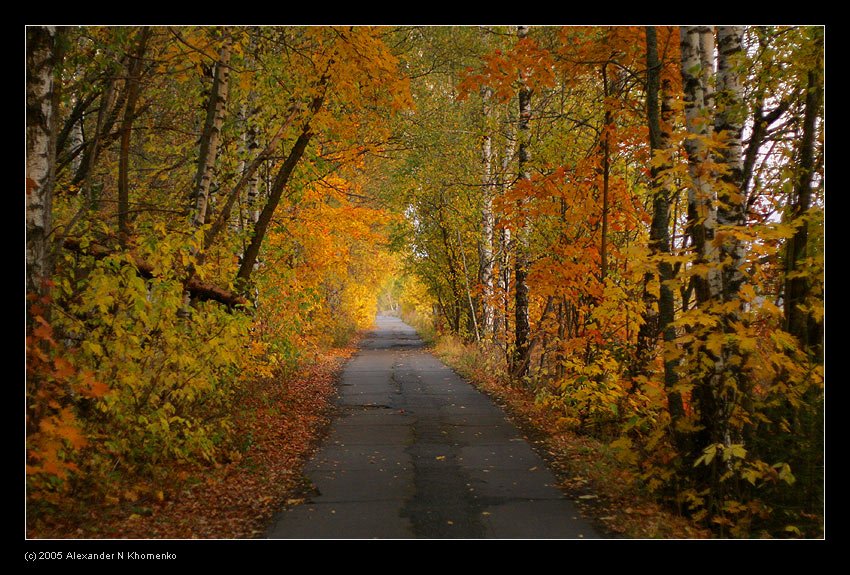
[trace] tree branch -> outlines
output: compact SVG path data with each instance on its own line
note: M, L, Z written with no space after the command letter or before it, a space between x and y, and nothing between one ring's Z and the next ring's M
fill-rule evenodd
M240 306L247 306L251 303L245 298L228 290L207 282L200 281L197 277L191 277L184 284L184 289L190 293L193 297L201 301L212 300L223 304L229 308L234 308ZM114 254L115 250L93 243L83 248L78 238L65 238L63 242L64 248L77 253L89 255L97 259L102 259ZM134 253L130 252L132 260L140 275L148 280L155 277L153 266Z

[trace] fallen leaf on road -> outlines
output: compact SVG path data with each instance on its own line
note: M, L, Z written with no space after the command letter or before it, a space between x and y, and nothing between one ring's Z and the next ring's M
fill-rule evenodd
M442 455L438 456L436 456L435 460L445 460L446 456Z

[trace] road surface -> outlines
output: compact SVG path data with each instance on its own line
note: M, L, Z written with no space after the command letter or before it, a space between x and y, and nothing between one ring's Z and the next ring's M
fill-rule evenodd
M579 514L576 506L555 487L555 477L499 408L427 351L414 330L395 317L379 316L376 326L343 371L338 402L340 415L334 421L327 439L304 471L316 489L305 503L280 512L265 535L271 539L450 538L498 538L513 539L564 538L573 539L601 537Z

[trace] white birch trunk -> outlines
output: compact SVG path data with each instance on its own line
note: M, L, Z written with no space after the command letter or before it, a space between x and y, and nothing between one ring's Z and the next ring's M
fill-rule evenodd
M254 115L258 111L257 104L257 93L250 87L245 102L240 109L240 116L243 126L241 145L242 146L243 160L240 165L240 173L244 174L251 169L249 158L254 158L259 145L257 128L252 120ZM239 223L242 231L253 232L253 228L259 218L260 210L258 198L259 180L259 171L255 169L250 174L250 178L246 185L245 202L245 210L240 209ZM244 67L251 70L257 65L252 55L245 55ZM252 37L249 43L249 54L257 47Z
M717 217L718 225L724 227L746 226L746 200L741 188L743 181L743 154L742 135L746 112L739 70L740 58L742 54L743 27L718 27L717 109L715 116L715 130L722 143L720 162L724 167L718 182L718 202ZM724 328L728 331L734 331L733 325L739 320L742 309L739 292L744 280L742 269L746 264L746 252L744 243L721 228L719 247L722 265L722 298L723 302L738 301L737 305L727 306L724 312ZM719 416L724 423L722 436L724 444L742 441L739 433L728 424L740 393L746 393L746 381L739 379L739 385L725 390L719 402ZM717 373L722 374L724 369L735 370L731 357L737 350L724 347L716 366ZM717 375L714 384L720 389L723 376Z
M490 337L494 329L494 313L493 298L494 286L493 271L494 267L493 242L494 219L492 207L493 197L492 170L492 141L490 133L490 100L492 93L491 89L484 87L481 90L484 131L482 136L481 149L482 207L480 251L479 255L480 263L480 280L482 284L482 330L485 337Z
M72 152L79 149L84 145L83 125L82 118L73 124L70 131L68 140L69 144L68 150ZM77 153L71 161L71 172L76 173L80 169L82 161L82 153ZM77 98L75 94L72 98L72 109L77 103Z
M248 215L249 227L251 228L257 223L260 213L260 202L258 201L259 189L259 172L255 171L252 175L247 185L246 200ZM256 132L252 130L249 137L250 139L249 149L252 150L257 147Z
M710 26L698 26L694 28L698 37L700 62L704 105L707 110L713 110L715 93L714 77L715 65L714 61L715 47L715 35L714 28Z
M722 27L718 28L717 110L715 117L715 131L723 144L721 161L724 167L718 186L718 197L717 222L719 226L746 226L746 200L741 188L743 179L743 154L742 135L746 112L743 96L743 89L737 67L742 53L743 27ZM745 263L745 248L744 243L728 235L723 238L720 249L724 263L723 276L723 300L738 299L738 291L743 281L741 268Z
M32 27L27 30L26 119L26 235L27 290L41 293L44 280L49 279L50 273L48 239L52 224L52 190L55 168L54 115L53 104L56 27Z
M718 314L722 330L729 333L739 318L739 305L715 307L740 298L738 294L743 278L741 267L745 261L744 245L726 230L746 223L745 201L741 189L743 178L742 132L746 113L737 59L742 52L743 27L720 27L718 31L718 53L716 74L713 68L715 46L712 33L701 27L683 27L681 31L682 71L687 128L691 136L685 141L692 183L689 192L689 223L700 263L709 267L708 275L703 285L697 284L697 304ZM717 443L728 445L742 440L730 422L741 391L745 391L746 382L736 374L737 368L731 357L738 352L726 343L719 351L706 351L706 359L713 364L710 373L692 392L699 409L700 448ZM711 136L721 144L713 159L702 139ZM712 76L716 82L716 93L712 84Z
M713 264L719 261L719 253L714 243L716 227L716 201L708 148L705 141L712 133L712 110L710 106L714 98L708 71L712 69L713 54L703 54L702 48L713 49L713 41L709 39L706 27L686 26L680 28L681 63L687 132L692 136L686 138L684 144L688 157L691 184L688 189L690 229L700 262L709 265L706 277L696 284L698 300L707 301L720 295L722 288L722 279L719 269Z
M248 172L251 161L255 156L258 147L256 131L251 123L250 102L251 98L249 96L249 106L243 105L240 109L239 116L242 127L239 150L241 159L239 165L239 173L244 175ZM259 177L258 171L254 170L249 176L245 189L246 193L245 208L240 210L238 220L232 224L234 230L244 232L252 229L259 216L259 211L256 200Z
M494 324L493 331L497 338L507 342L509 299L509 291L511 280L511 263L510 248L512 238L510 228L503 227L500 232L498 253L499 267L499 272L496 280L498 289L501 295L500 310L494 312ZM505 135L506 144L501 161L501 180L499 187L502 194L506 192L506 182L510 180L509 171L515 149L515 138L512 121L507 121L507 130Z
M226 114L230 67L230 49L229 40L225 40L219 52L219 57L215 67L214 79L207 111L207 116L201 142L198 166L193 190L194 210L193 223L197 228L206 223L208 207L210 200L210 189L217 157L221 130Z

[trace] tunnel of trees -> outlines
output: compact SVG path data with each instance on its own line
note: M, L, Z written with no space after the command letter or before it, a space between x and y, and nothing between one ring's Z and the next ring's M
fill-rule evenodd
M231 419L249 381L288 376L372 323L378 309L397 311L418 327L476 345L513 385L559 416L563 429L602 440L651 496L722 536L821 537L824 499L824 28L811 26L556 27L497 26L31 27L26 29L26 457L28 517L32 522L82 501L115 502L147 485L153 494L187 465L208 466L229 460L240 447Z

